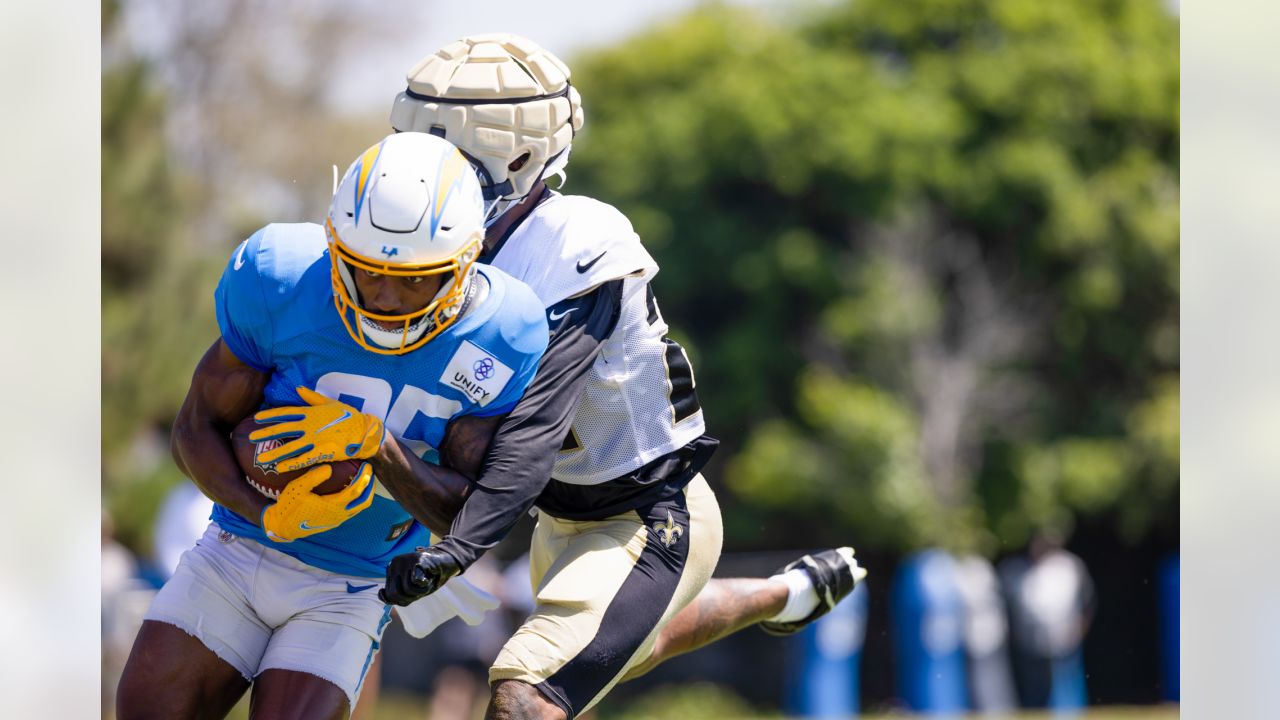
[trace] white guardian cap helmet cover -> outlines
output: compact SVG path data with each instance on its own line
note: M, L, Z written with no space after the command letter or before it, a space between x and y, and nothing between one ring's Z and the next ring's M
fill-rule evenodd
M434 134L453 142L479 167L486 200L490 202L489 223L527 196L539 179L563 172L575 133L583 127L584 116L579 93L570 83L570 69L554 55L520 35L502 33L470 36L448 45L416 64L407 74L408 87L395 98L390 122L397 131L414 131Z

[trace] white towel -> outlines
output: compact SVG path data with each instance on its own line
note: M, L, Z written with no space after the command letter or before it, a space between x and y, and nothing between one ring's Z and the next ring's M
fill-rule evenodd
M473 584L463 577L455 577L434 593L412 603L408 607L397 607L397 613L406 631L415 638L423 638L440 625L455 616L461 617L468 625L477 625L483 620L485 613L498 607L500 603L496 597Z

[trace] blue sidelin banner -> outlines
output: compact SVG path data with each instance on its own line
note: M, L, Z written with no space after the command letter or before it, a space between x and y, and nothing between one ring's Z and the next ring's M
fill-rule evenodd
M914 711L936 713L961 713L969 708L965 669L965 652L963 643L964 609L956 578L956 563L953 557L941 550L928 550L907 558L898 570L892 590L891 609L899 697Z
M868 605L866 584L862 582L852 593L825 616L796 634L788 643L788 673L784 706L789 716L811 718L845 718L858 714L860 707L860 686L859 677L860 661L864 644Z

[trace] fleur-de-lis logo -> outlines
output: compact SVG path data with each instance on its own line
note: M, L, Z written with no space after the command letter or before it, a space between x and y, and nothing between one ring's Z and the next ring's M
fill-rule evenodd
M657 522L652 525L654 530L665 547L670 547L682 536L684 531L681 526L676 525L669 510L667 516L666 523Z

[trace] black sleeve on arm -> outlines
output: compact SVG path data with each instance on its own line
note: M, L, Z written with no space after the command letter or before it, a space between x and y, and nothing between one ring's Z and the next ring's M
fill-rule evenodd
M438 543L465 568L503 539L533 504L548 482L557 453L568 433L582 389L604 339L615 329L620 313L623 281L619 278L596 287L589 293L563 301L548 309L549 344L534 379L517 405L500 425L487 454L477 483L453 523L450 535Z

